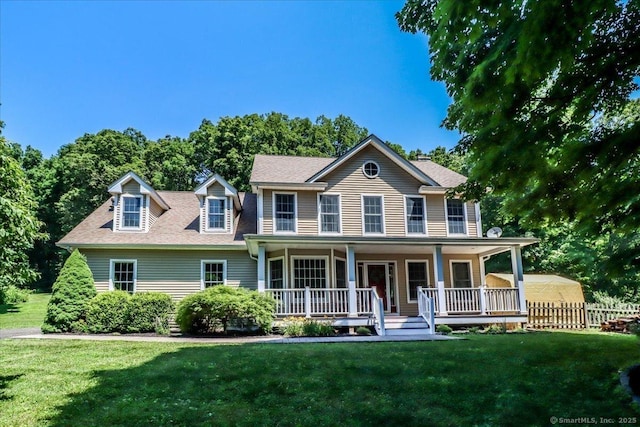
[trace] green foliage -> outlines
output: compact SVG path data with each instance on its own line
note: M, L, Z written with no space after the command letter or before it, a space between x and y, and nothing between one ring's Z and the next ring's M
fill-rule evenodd
M437 332L443 335L448 335L452 333L453 331L453 329L447 325L445 324L441 324L436 326L436 332Z
M94 333L123 332L127 330L128 322L130 315L130 294L124 291L112 291L98 294L88 304L86 320L88 331Z
M284 334L291 337L315 337L334 336L336 335L335 328L332 326L330 321L326 321L306 318L292 317L284 319Z
M197 293L186 296L178 305L176 315L176 321L183 332L195 334L207 334L221 331L226 333L229 326L252 330L253 326L263 333L270 331L275 311L275 302L272 298L254 291L249 291L245 289L225 286L214 286Z
M362 327L358 327L355 332L358 335L368 336L372 334L371 330L369 328L360 326Z
M92 273L87 265L85 257L76 249L69 257L62 268L58 277L53 286L51 298L48 303L46 317L42 328L43 332L83 332L87 330L86 323L86 318L89 302L96 294Z
M494 335L501 334L505 334L507 329L505 324L499 324L501 325L495 324L493 324L485 328L483 332L487 334Z
M27 302L29 298L31 292L25 289L19 288L13 285L5 287L0 287L0 304L15 304Z

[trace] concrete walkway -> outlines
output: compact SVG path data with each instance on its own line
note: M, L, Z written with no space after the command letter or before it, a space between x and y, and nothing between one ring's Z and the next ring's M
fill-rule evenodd
M335 343L358 342L385 342L454 340L462 338L439 335L413 335L391 336L347 336L325 337L305 337L293 338L278 336L241 337L219 338L192 337L172 336L138 335L111 335L67 334L42 334L37 330L21 330L25 332L21 335L18 330L5 330L0 332L13 331L9 334L1 334L0 338L31 339L76 340L99 341L158 342L162 342L210 344L241 344L254 343L285 344L308 343Z

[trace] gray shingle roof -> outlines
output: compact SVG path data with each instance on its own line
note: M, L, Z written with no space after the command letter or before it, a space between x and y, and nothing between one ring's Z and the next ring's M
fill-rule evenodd
M411 163L436 182L441 186L450 188L466 182L467 178L464 176L430 160L423 161L411 161Z
M100 245L244 245L244 234L253 234L257 233L256 198L254 194L239 193L243 209L242 213L235 219L234 234L210 233L199 233L199 202L194 193L189 191L158 191L159 195L168 203L171 209L163 213L150 228L147 233L117 232L112 232L113 211L110 210L111 203L109 199L58 242L59 245L68 246L92 244Z

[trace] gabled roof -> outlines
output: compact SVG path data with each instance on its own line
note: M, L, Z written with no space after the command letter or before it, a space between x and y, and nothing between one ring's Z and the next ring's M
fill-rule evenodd
M108 191L111 195L119 194L123 193L122 187L128 182L132 180L136 181L140 186L140 190L141 194L149 195L160 206L165 210L169 210L171 208L154 189L135 173L131 171L129 172L117 180L109 186Z
M223 178L219 174L215 173L205 180L202 184L198 186L194 192L196 196L206 197L208 193L208 189L212 184L218 183L225 188L225 196L230 196L234 199L234 204L237 210L241 210L241 204L239 199L237 190Z

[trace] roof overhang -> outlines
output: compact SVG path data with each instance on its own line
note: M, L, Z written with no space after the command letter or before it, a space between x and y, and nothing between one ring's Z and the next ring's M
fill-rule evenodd
M436 195L444 195L449 189L450 188L435 186L421 185L419 188L418 193L421 195L435 194Z
M253 192L257 192L259 190L271 189L272 190L311 191L325 191L328 185L326 182L302 183L289 183L267 182L251 182Z
M149 195L163 210L170 210L169 206L155 190L134 172L130 171L110 185L108 189L108 192L113 195L119 195L123 193L123 185L124 185L131 180L135 180L140 186L140 194Z
M116 243L112 244L104 243L78 243L56 242L56 246L71 251L75 249L111 249L124 250L128 249L133 250L204 250L247 251L246 243L243 241L236 244L190 244L186 245L166 244L128 244Z

